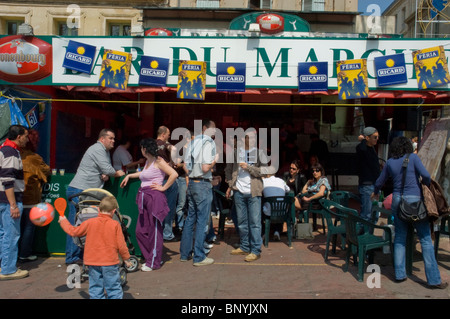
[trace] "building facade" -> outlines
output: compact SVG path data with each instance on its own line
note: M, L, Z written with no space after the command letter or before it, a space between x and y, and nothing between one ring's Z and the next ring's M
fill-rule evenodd
M450 34L450 4L446 1L407 0L396 0L384 11L383 16L390 16L395 18L395 33L400 34L408 38L447 38Z
M338 169L341 179L340 184L355 184L354 148L361 128L365 125L378 127L381 133L380 145L388 144L391 131L406 131L419 132L421 128L417 120L417 105L425 104L432 110L438 109L449 100L448 85L431 91L418 90L411 51L432 46L435 42L383 38L382 31L366 28L362 34L355 33L359 14L356 1L272 1L232 0L210 1L167 0L163 1L130 2L125 6L117 1L102 3L82 2L78 7L62 1L52 3L24 1L0 5L3 34L16 33L22 22L32 25L34 36L52 47L52 69L46 76L32 83L22 80L16 83L10 77L1 79L2 90L22 96L48 98L51 118L47 134L50 140L50 161L53 167L64 167L68 173L74 170L87 145L92 142L96 132L104 127L114 127L120 136L153 136L158 125L191 128L195 118L212 118L221 129L251 126L280 129L283 133L295 138L295 151L282 155L285 164L300 153L307 159L311 134L317 133L326 141L333 156L331 169ZM337 61L363 59L367 61L369 93L356 99L341 99L338 90ZM98 83L105 49L124 51L133 55L128 86L125 90L103 87ZM204 61L206 65L205 99L201 101L180 100L177 95L179 65L182 60ZM378 86L373 59L378 56L405 52L408 83L386 88ZM216 88L216 68L218 62L240 62L246 64L246 88L244 92L219 92ZM324 61L328 68L328 87L320 92L300 92L298 86L298 62L315 62ZM169 59L169 74L165 88L139 85L140 64L143 55L152 55ZM68 44L72 40L97 47L93 67L90 74L80 74L62 66ZM268 12L284 18L284 32L265 33L257 19ZM144 36L144 32L157 28L164 33ZM258 32L251 31L250 24L258 24ZM25 108L27 112L35 107L34 102ZM385 157L384 147L380 146L380 156ZM0 71L8 69L0 63ZM84 141L74 145L73 140Z

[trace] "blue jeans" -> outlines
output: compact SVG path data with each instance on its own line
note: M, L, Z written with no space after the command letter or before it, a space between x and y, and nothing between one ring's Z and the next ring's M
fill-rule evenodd
M178 229L182 229L184 226L185 217L184 216L186 208L187 191L187 187L186 178L184 177L178 177L176 182L178 185L178 198L176 210L176 225Z
M89 266L89 289L90 299L123 299L123 291L121 286L120 281L119 265L114 265L110 266Z
M10 211L10 205L5 203L0 203L0 248L1 270L1 274L6 275L15 273L17 269L16 265L18 256L18 243L20 236L20 218L12 218ZM21 215L23 211L23 207L22 203L18 202L17 203Z
M420 242L424 261L426 278L429 285L437 285L441 283L440 273L434 253L434 249L431 237L430 224L428 220L424 220L413 224ZM394 259L395 277L399 280L407 277L405 265L406 243L408 227L408 224L397 218L397 213L400 202L400 195L394 193L391 208L394 215L395 236L394 243ZM420 196L404 195L403 198L409 203L420 201Z
M25 258L31 256L33 248L33 243L35 231L35 225L30 221L29 215L31 208L24 208L21 216L21 234L19 242L19 257Z
M166 197L168 206L170 210L168 214L164 220L164 224L163 235L164 240L170 240L174 238L175 237L173 233L173 223L175 215L177 201L178 193L178 186L176 180L165 192ZM168 181L166 180L165 179L163 184L164 184Z
M205 231L209 220L212 198L212 186L210 182L201 180L197 181L190 180L187 193L188 201L188 214L184 226L180 246L180 258L183 260L187 260L192 253L194 253L193 258L194 263L203 261L206 257L204 250L204 243L206 235ZM194 227L195 229L195 243L194 240Z
M359 191L361 202L361 206L360 217L364 219L369 221L371 220L371 216L372 204L371 195L374 191L374 185L360 185L359 187Z
M65 251L66 255L66 263L71 264L83 259L83 253L81 248L74 243L71 236L67 235L66 240L66 247ZM71 202L78 203L80 198L76 197L69 201L68 202L69 212L68 216L68 220L73 226L75 223L75 219L77 211L76 206ZM68 186L66 193L67 200L71 196L81 193L83 190L75 188Z
M260 255L262 242L261 231L261 197L257 196L253 197L249 194L243 194L239 191L235 191L234 196L234 203L236 207L239 234L240 238L240 246L241 250L258 255Z

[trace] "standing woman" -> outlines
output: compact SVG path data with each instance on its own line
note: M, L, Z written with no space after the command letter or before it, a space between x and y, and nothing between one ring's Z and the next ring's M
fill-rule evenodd
M166 197L164 193L176 180L178 175L174 169L163 159L157 156L158 146L155 140L151 138L145 138L140 143L142 155L146 158L146 162L142 171L127 175L120 184L122 188L126 186L130 178L140 178L141 184L136 199L139 212L136 229L136 238L142 253L146 263L141 267L141 271L152 271L160 268L163 248L163 225L165 217L168 215L169 209ZM162 186L166 174L168 177L167 182Z
M409 162L406 172L406 176L403 193L403 199L410 203L416 202L422 199L422 195L419 177L422 177L422 182L429 186L431 179L430 175L417 155L413 153L413 146L410 140L405 137L401 136L394 139L390 146L390 157L388 160L375 184L374 192L371 197L375 198L390 175L393 180L393 198L391 207L394 217L395 234L394 245L394 258L395 278L398 283L407 279L405 263L406 240L409 224L397 218L397 214L401 198L403 172L402 167L403 162L407 154L409 154ZM442 283L435 255L431 237L430 224L427 219L413 224L417 232L421 245L428 287L432 289L445 289L449 283Z

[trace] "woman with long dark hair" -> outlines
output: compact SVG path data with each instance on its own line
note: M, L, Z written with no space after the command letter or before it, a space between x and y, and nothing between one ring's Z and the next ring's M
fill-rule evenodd
M317 163L311 166L311 171L314 177L309 180L303 187L302 191L295 198L295 207L298 209L307 209L310 201L317 200L327 195L331 191L331 187L327 178L325 174L325 171L322 165Z
M303 169L301 161L297 160L293 160L290 164L290 166L289 171L284 174L283 178L286 183L294 194L295 195L296 195L301 192L302 188L306 184L307 180L307 179L303 173Z
M160 268L163 248L163 226L164 220L169 211L166 197L164 193L176 180L178 176L177 172L162 158L157 155L158 146L156 142L153 138L147 138L140 141L141 151L146 160L144 167L141 171L127 175L120 184L122 188L126 186L130 178L140 178L141 184L136 199L139 212L136 229L136 238L142 253L146 263L141 267L141 271L152 271ZM165 175L169 175L167 181L163 186Z
M372 198L377 197L381 188L389 177L392 177L393 183L393 198L391 207L394 218L395 233L394 246L394 259L395 279L398 283L407 279L405 260L407 234L409 225L397 217L402 191L402 181L403 173L402 164L407 154L409 154L409 161L406 172L406 177L403 192L403 199L409 203L420 201L423 197L419 180L420 176L423 183L429 186L431 179L430 175L417 155L413 153L413 146L410 140L405 137L401 136L395 138L390 145L388 160L375 184L374 192ZM421 244L422 251L425 267L425 272L429 288L436 289L445 289L449 283L442 283L435 255L431 237L430 223L427 219L422 221L414 222L414 226Z

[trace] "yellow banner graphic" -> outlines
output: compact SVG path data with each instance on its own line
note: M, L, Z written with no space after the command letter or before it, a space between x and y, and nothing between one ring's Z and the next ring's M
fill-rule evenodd
M99 85L103 87L115 88L125 90L127 87L131 66L132 54L113 50L105 49L104 53L103 58L99 80Z
M443 45L435 47L419 50L412 52L414 65L419 89L427 89L433 87L445 85L450 82L450 77L444 49Z
M193 61L181 60L179 66L178 80L177 91L177 98L184 99L205 100L206 75L206 62L200 61Z
M368 97L369 90L368 86L367 63L367 59L356 59L354 60L337 61L337 67L338 93L339 99L343 100L350 99L363 98Z

